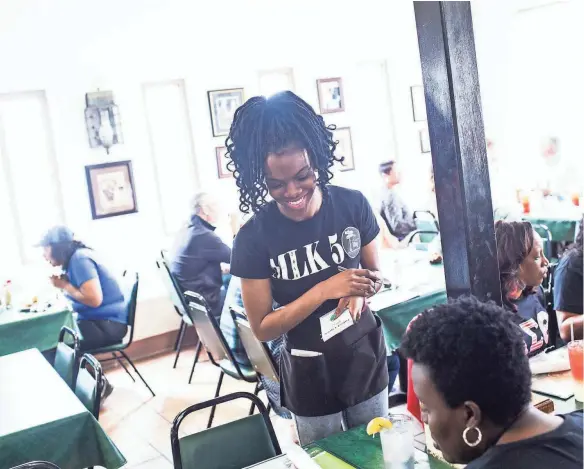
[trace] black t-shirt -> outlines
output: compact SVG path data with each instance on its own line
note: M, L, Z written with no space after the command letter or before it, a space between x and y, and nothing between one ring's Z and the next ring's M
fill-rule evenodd
M554 309L558 311L579 314L583 314L583 253L576 250L571 250L562 258L555 271L554 286Z
M544 293L540 287L535 293L524 294L517 300L513 302L517 309L514 318L515 322L523 329L527 352L529 357L534 356L542 352L548 347L550 342L549 331L549 315L545 306Z
M335 186L328 186L328 191L323 194L322 208L311 218L297 223L281 214L275 202L270 202L241 228L234 242L231 263L231 274L246 279L270 279L273 299L280 305L286 305L298 298L317 284L339 273L338 266L355 269L360 265L360 249L371 242L380 231L370 205L360 192ZM287 333L288 343L296 348L310 350L320 350L321 341L319 317L336 308L339 300L328 300L300 324Z
M563 416L564 422L555 430L538 436L520 441L494 446L477 459L466 465L466 469L583 469L583 421L582 410Z

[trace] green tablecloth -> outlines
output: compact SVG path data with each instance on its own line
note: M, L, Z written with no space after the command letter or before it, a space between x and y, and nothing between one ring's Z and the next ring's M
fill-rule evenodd
M379 436L374 438L366 434L366 426L363 425L344 432L338 433L310 445L306 448L309 452L311 448L316 446L342 459L353 466L359 469L384 469L384 463L381 442ZM427 454L419 449L415 449L415 456L416 462L415 467L419 469L452 469L452 466Z
M8 469L26 462L36 460L45 460L55 463L62 469L79 469L94 466L102 466L108 469L118 469L126 463L125 458L105 433L99 424L39 352L33 349L9 355L0 358L0 469Z
M544 225L548 227L552 235L552 240L555 242L572 242L575 238L576 227L579 220L573 219L555 219L550 217L540 218L526 216L524 219L535 225L536 224ZM540 236L545 234L540 232Z
M394 350L398 348L409 323L417 315L426 309L431 307L437 304L446 303L447 299L447 295L445 290L442 289L421 295L416 298L378 310L377 313L381 320L385 339L388 350Z
M33 348L36 348L41 351L45 351L56 347L60 330L64 326L68 326L79 332L71 310L51 310L46 312L28 313L22 313L14 309L0 311L0 356L6 355Z

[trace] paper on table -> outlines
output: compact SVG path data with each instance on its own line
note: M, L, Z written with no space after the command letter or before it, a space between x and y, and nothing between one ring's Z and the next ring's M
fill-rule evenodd
M570 372L565 372L561 373L558 373L547 375L538 376L532 380L532 391L561 399L566 400L574 395L573 390L574 386L573 383L573 379Z
M374 312L376 312L388 307L408 301L417 297L420 295L412 290L396 288L398 289L391 289L377 294L370 299L369 304L370 309Z
M321 466L314 461L309 454L300 447L296 445L292 445L292 446L288 448L286 453L289 459L294 465L298 469L321 469Z
M567 348L566 346L548 353L541 353L529 360L530 368L533 375L544 374L570 370L569 358Z

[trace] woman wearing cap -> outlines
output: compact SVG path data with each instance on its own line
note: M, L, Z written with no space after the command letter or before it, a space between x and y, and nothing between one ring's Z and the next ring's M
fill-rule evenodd
M108 268L99 260L99 256L91 249L81 242L74 239L72 231L63 226L57 226L50 229L43 238L40 244L43 248L45 259L54 266L62 267L64 274L60 276L52 276L51 281L54 286L62 290L71 302L74 310L78 313L78 325L82 335L80 346L82 352L117 343L123 339L127 331L127 312L122 291L117 281Z

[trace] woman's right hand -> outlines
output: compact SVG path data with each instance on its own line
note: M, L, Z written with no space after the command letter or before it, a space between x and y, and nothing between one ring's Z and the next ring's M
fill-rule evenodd
M382 280L377 273L366 269L347 269L320 283L325 299L337 299L345 297L356 296L368 297L375 293L375 283Z

